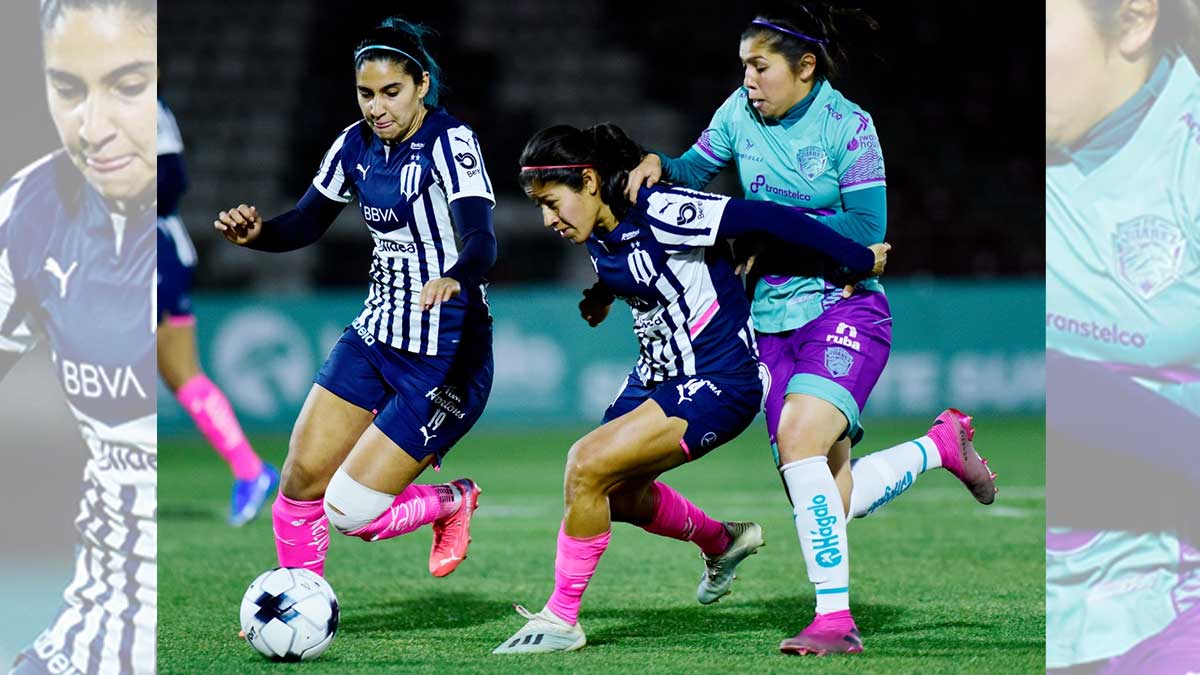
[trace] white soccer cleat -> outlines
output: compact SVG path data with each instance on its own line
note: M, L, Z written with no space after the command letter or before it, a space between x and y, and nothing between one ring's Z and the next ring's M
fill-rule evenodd
M546 608L535 614L519 605L514 605L514 609L528 621L520 630L493 650L492 654L518 654L568 652L578 650L586 645L586 637L579 624L569 625Z
M764 544L761 526L752 522L725 522L724 526L732 540L726 551L716 556L710 556L700 553L705 566L697 591L697 598L700 603L706 605L711 604L730 593L737 565L750 555L755 554Z

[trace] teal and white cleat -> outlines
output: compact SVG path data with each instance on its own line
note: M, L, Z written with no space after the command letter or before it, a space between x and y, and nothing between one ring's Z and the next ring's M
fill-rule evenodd
M701 558L706 566L697 590L697 598L700 603L706 605L711 604L730 593L737 565L750 555L755 554L764 544L761 525L751 522L728 522L723 523L732 541L726 551L716 556L711 556L701 553Z
M566 652L578 650L586 645L586 637L579 624L569 625L546 608L535 614L519 605L514 605L514 609L523 617L527 619L527 624L494 650L492 654L520 654Z

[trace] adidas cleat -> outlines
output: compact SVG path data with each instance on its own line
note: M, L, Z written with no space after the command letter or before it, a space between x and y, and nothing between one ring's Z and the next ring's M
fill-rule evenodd
M586 645L586 637L579 624L569 625L546 608L535 614L519 605L514 605L514 609L523 617L527 619L527 623L511 637L492 651L493 654L520 654L566 652L578 650Z
M761 526L752 522L727 522L723 524L732 541L726 551L718 555L712 556L700 553L705 566L697 591L697 599L701 604L708 605L731 593L731 587L734 580L736 566L750 555L755 554L764 544Z

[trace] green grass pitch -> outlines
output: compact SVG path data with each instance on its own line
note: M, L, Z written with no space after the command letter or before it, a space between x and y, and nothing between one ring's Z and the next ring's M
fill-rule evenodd
M580 619L590 644L573 654L496 657L489 652L523 624L510 604L540 609L552 590L555 539L561 516L561 480L566 449L582 430L540 430L523 433L476 430L452 451L441 474L426 473L423 483L470 475L484 487L468 560L450 577L436 580L427 573L430 528L373 545L334 533L325 573L339 597L342 613L338 636L320 660L299 664L268 663L237 637L239 598L253 577L276 564L269 512L241 530L225 525L230 475L224 465L200 439L162 442L159 475L159 672L164 674L458 672L686 672L955 673L1044 673L1044 427L1040 417L979 419L977 445L999 475L999 497L992 507L981 506L944 470L920 476L913 488L878 513L850 523L852 607L865 642L865 653L853 657L802 658L780 655L777 643L806 626L814 605L787 501L759 422L737 440L663 479L717 519L754 519L763 525L768 546L742 564L733 594L707 608L696 603L695 590L702 566L693 544L656 537L629 525L615 524L612 541L585 596ZM923 434L930 420L874 422L857 455ZM258 437L255 447L272 462L281 463L286 439Z

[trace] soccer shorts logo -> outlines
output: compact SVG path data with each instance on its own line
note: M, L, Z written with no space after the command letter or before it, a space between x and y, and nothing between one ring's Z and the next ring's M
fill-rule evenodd
M830 374L835 378L843 377L848 374L853 364L854 358L846 349L839 347L826 348L825 355L825 365Z

